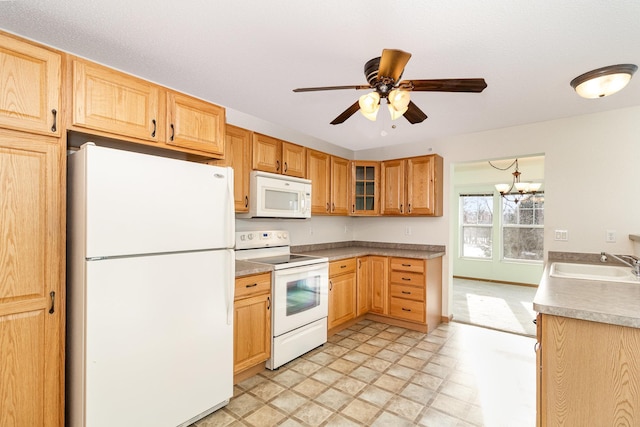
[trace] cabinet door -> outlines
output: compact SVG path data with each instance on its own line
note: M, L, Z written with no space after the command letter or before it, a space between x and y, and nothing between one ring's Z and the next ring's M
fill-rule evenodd
M61 116L60 109L61 68L61 55L57 53L0 33L0 126L8 128L48 135L59 136Z
M356 317L356 274L355 273L344 274L330 277L328 324L328 328L330 329Z
M226 125L225 130L225 158L221 160L213 160L208 163L215 165L231 167L234 169L234 202L236 212L248 212L249 208L250 175L251 165L251 153L252 135L251 131L230 125Z
M351 178L351 206L350 215L377 215L379 211L379 162L371 162L355 161L350 163L352 171Z
M253 146L252 167L254 170L258 170L275 173L281 173L281 157L282 141L275 138L257 133L253 133Z
M438 159L440 159L440 169L441 167L441 158L434 155L411 158L406 160L407 168L407 204L406 213L412 215L442 216L441 192L442 180L437 178L436 170L438 165Z
M371 288L372 284L371 267L371 257L367 256L365 257L361 257L357 259L358 268L357 273L357 297L356 316L359 316L369 311L371 306Z
M404 160L393 160L381 162L381 172L380 176L381 188L381 214L386 215L402 215L405 211L405 165Z
M161 141L164 136L162 132L159 111L160 88L154 84L96 64L76 59L73 63L73 125L80 127L97 130L119 135L151 141Z
M63 415L64 322L65 298L61 267L64 263L64 227L62 219L61 193L64 164L63 152L55 139L44 141L42 137L16 133L0 129L0 204L2 208L0 215L0 356L2 369L0 369L0 426L64 426Z
M282 141L282 174L303 178L306 176L306 148L302 146Z
M370 311L376 313L386 315L389 313L388 282L388 258L381 256L369 256L371 284L371 306Z
M329 154L307 148L307 178L312 181L312 214L326 214L330 213L331 181L331 175L330 170L331 164L330 160L331 156Z
M170 91L167 95L167 129L166 144L203 152L220 157L224 156L224 142L225 110L221 107L198 99Z
M256 365L269 359L271 352L271 315L270 311L271 305L270 294L262 294L255 296L241 299L234 302L235 317L234 320L234 374Z
M331 161L331 214L338 215L348 215L349 197L349 160L332 156Z

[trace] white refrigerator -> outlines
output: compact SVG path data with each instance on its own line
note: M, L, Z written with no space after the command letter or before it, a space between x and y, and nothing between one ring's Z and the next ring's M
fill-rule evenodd
M68 156L68 213L67 424L71 427L186 426L227 404L233 393L233 342L234 242L233 169L225 168L101 147L88 143Z

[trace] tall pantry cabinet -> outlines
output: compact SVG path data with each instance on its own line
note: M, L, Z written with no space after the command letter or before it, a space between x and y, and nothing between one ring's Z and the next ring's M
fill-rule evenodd
M65 151L60 136L64 134L59 122L61 106L62 56L59 52L44 48L0 32L0 154L0 426L60 426L64 424L64 332L65 316L64 267L64 219Z

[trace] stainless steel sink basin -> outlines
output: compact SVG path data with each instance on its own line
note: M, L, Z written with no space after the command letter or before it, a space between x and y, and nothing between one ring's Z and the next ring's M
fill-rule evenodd
M571 263L556 262L551 265L550 276L560 278L568 278L589 280L634 283L640 284L640 279L633 274L631 268L626 266Z

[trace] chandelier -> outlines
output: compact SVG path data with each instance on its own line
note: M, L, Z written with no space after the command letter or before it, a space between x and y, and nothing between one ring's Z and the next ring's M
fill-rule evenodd
M494 165L490 161L488 162L493 168L504 171L508 170L515 166L515 170L512 173L513 178L511 184L505 184L503 183L494 185L496 189L501 195L501 196L507 200L512 201L516 204L539 191L542 185L541 183L527 182L522 182L520 179L521 173L519 170L518 159L516 158L510 165L505 168L501 168Z

